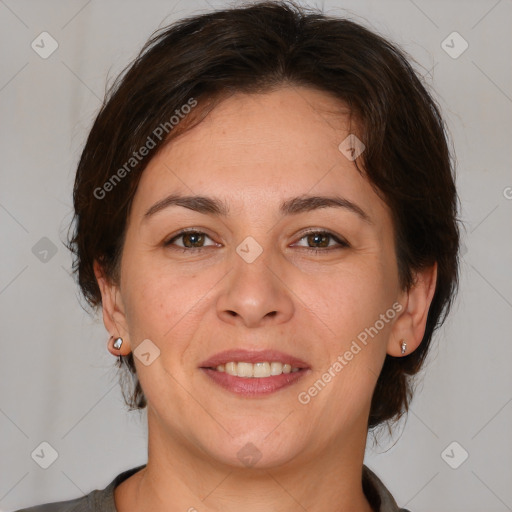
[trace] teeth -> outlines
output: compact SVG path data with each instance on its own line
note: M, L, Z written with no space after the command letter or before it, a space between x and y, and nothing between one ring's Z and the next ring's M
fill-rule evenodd
M245 362L229 362L224 365L217 365L216 370L220 372L225 372L230 375L248 378L252 377L257 378L267 377L299 371L299 368L292 368L290 364L283 364L279 362L259 362L254 364Z
M253 365L254 364L241 362L237 364L237 373L239 377L252 377L253 375Z

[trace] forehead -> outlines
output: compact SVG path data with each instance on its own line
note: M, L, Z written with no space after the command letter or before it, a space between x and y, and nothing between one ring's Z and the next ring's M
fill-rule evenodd
M272 198L279 199L305 194L336 193L364 203L368 212L378 214L384 206L366 179L351 161L340 151L339 146L355 128L345 104L323 91L299 87L284 87L271 92L259 94L235 94L222 101L200 122L171 141L152 159L143 173L134 202L134 210L172 193L209 195L218 197L241 208L246 203L268 204Z

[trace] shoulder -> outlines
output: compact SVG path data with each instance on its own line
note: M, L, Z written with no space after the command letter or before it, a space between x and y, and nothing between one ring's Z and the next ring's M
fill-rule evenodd
M408 510L403 508L399 508L395 500L389 491L379 477L365 465L363 465L363 490L372 507L379 512L411 512Z
M81 497L65 501L61 501L32 506L27 508L19 509L13 512L116 512L114 497L114 488L146 465L142 465L125 471L115 477L108 486L101 490L93 490L88 494Z
M88 507L89 498L89 494L83 497L70 500L44 504L21 509L14 511L15 512L77 512L88 511L93 510Z

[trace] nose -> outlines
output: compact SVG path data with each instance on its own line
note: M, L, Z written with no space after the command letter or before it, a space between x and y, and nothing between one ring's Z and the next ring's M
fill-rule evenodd
M233 268L224 281L222 291L217 300L217 314L222 321L234 325L241 325L250 328L287 322L293 316L294 308L290 286L286 282L286 275L282 268L277 268L275 261L273 266L268 259L264 257L265 252L250 264L235 254Z

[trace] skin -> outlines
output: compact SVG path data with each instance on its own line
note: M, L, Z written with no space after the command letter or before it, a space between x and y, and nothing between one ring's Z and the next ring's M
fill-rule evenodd
M400 341L406 339L408 353L416 349L422 338L435 284L436 266L417 274L414 288L400 290L390 211L338 146L351 131L342 103L323 91L288 86L259 95L236 94L223 101L202 122L179 136L152 159L143 174L130 211L119 284L108 282L97 263L95 269L102 296L104 322L108 332L125 340L120 351L109 347L113 355L127 354L148 338L160 349L160 355L147 367L136 358L137 372L148 403L148 466L119 485L114 492L118 511L233 511L330 512L349 510L368 512L372 510L362 491L361 478L371 397L386 354L400 358ZM263 349L275 348L303 359L312 369L298 383L262 398L242 398L216 385L198 368L204 359L229 348ZM298 393L309 389L364 329L374 324L395 302L404 307L306 406L298 401ZM197 212L181 206L170 206L145 219L144 213L161 199L175 193L216 197L227 204L230 215L223 217ZM358 205L368 215L368 222L347 208L327 207L297 214L281 215L278 208L284 200L303 195L331 196L336 194ZM247 263L235 249L249 235L264 249L255 262ZM247 467L236 455L249 442L262 454L255 467ZM334 238L316 240L303 234L306 228L327 231L350 244L340 247ZM177 238L170 247L164 243L185 227L206 233L205 239ZM206 246L197 251L180 252L186 242Z

